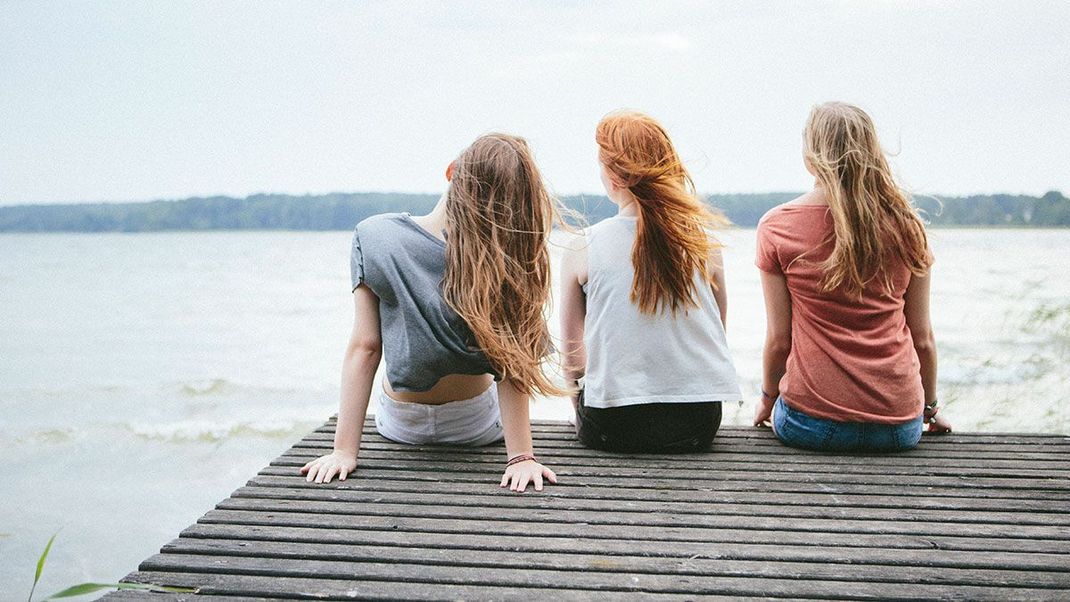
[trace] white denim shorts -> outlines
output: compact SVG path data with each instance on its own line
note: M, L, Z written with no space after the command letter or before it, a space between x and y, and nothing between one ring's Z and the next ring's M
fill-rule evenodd
M445 444L475 446L488 445L502 440L504 436L498 403L497 384L492 384L488 389L476 397L435 405L397 401L390 397L380 388L378 407L374 416L376 427L380 435L397 442L409 444Z

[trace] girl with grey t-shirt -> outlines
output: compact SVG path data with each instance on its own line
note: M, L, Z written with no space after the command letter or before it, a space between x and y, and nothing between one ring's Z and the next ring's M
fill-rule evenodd
M522 493L529 484L541 491L544 479L556 483L555 473L535 460L529 423L529 396L534 393L563 394L540 369L550 339L542 312L550 292L548 237L559 210L546 190L525 140L514 136L493 133L477 139L447 169L448 190L429 215L385 214L361 221L354 232L351 265L355 312L354 326L343 364L341 399L333 451L301 467L308 480L323 483L345 478L356 469L362 429L371 396L377 396L376 428L383 436L406 444L486 445L504 439L507 455L500 485ZM385 360L385 379L377 392L372 384L381 359Z

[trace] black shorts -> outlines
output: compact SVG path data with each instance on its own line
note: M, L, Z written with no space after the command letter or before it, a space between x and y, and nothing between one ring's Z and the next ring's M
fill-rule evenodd
M640 404L610 408L593 408L584 406L584 395L581 389L576 410L576 425L577 435L582 444L590 448L608 451L631 453L678 453L699 452L708 450L722 419L721 402L655 403Z

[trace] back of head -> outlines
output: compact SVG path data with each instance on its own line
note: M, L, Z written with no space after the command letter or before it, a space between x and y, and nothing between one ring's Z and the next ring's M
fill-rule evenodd
M445 300L466 321L491 363L503 378L522 391L562 394L541 371L541 361L550 343L543 310L550 294L548 238L558 213L556 202L546 189L526 141L519 137L498 133L482 136L460 154L455 162L446 202L447 233L446 266L443 288Z
M638 217L637 234L632 253L635 272L630 299L643 313L654 314L665 308L672 312L697 306L694 275L697 269L705 278L710 254L718 243L710 237L709 229L729 223L724 217L714 213L698 198L692 181L664 128L653 118L637 111L616 111L603 118L596 128L596 141L599 147L599 158L618 186L627 188L636 199Z
M875 127L870 117L862 109L846 103L830 102L813 107L806 124L804 156L808 166L824 191L833 217L835 239L832 254L821 266L825 274L822 285L826 292L841 289L852 295L859 295L871 280L878 278L887 293L892 290L889 260L899 258L913 274L922 275L931 263L924 227L909 199L896 183L878 140Z

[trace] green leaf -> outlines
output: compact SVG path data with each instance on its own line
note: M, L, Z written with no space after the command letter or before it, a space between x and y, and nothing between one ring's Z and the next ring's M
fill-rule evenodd
M58 534L58 530L49 540L37 563L36 568L34 582L28 597L28 602L32 602L32 598L36 587L40 579L48 555L55 539Z
M55 539L58 534L58 530L49 540L37 563L34 582L36 584L39 580L42 573L48 555Z
M105 589L113 589L117 588L119 584L105 583L82 583L65 589L50 596L46 600L57 598L71 597L90 593Z
M152 584L128 583L83 583L67 588L50 596L45 600L77 596L95 592L103 589L134 590L141 590L158 592L177 593L193 593L196 591L192 588L169 587Z

